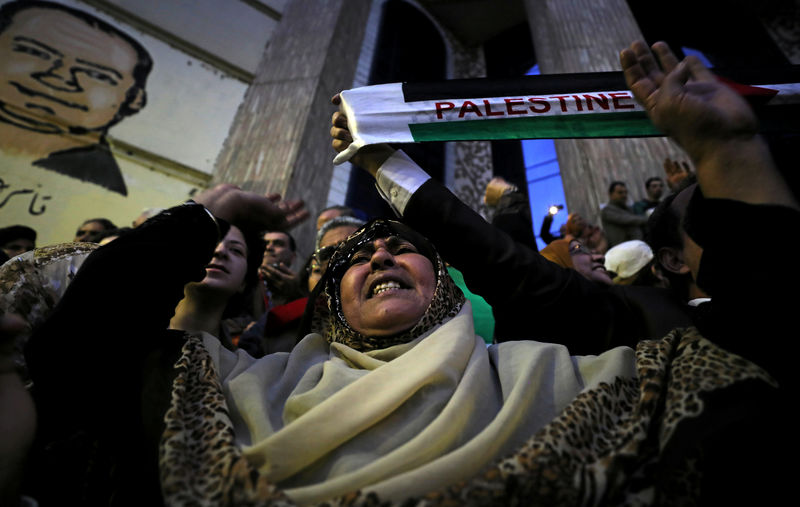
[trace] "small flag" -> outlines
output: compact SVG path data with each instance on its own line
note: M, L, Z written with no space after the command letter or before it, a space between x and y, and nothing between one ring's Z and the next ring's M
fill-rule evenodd
M346 161L360 148L369 144L476 140L639 137L663 135L649 120L643 107L638 104L629 90L621 72L537 75L508 79L475 79L453 80L430 83L391 83L357 88L341 92L341 110L345 113L354 142L334 159L335 165ZM723 81L746 98L756 110L765 131L798 131L800 126L800 65L780 69L714 70Z

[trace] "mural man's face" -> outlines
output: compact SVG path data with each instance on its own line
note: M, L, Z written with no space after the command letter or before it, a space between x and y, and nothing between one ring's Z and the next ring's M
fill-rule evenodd
M12 22L0 35L0 120L28 130L47 133L63 133L74 127L90 130L101 130L115 119L116 115L125 102L128 92L135 84L132 72L137 62L137 53L127 42L93 27L63 11L40 8L33 8L16 13Z

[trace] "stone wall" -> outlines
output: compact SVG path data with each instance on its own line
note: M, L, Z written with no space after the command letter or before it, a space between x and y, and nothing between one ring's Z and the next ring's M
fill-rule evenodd
M543 0L525 0L535 50L542 74L612 71L621 69L618 57L619 51L635 40L643 38L625 0L573 0L566 2ZM555 140L556 147L568 208L573 212L578 212L592 222L599 223L600 206L607 201L607 189L612 180L626 181L632 200L637 200L644 195L644 181L651 176L663 176L663 162L666 157L684 159L683 151L666 138L638 139Z
M304 198L313 216L323 207L328 193L332 173L329 128L333 108L330 103L331 96L342 89L348 88L353 78L358 53L363 35L370 4L368 0L295 0L287 4L280 24L267 47L253 83L248 89L216 165L213 182L236 182L244 188L259 192L275 192L294 198ZM311 219L292 231L299 245L312 245L316 226Z

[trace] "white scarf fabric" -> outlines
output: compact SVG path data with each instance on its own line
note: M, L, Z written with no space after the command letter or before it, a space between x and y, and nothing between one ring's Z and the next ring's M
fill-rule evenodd
M397 501L471 478L485 466L510 453L561 412L580 392L620 377L631 378L636 375L634 354L631 348L618 347L598 356L575 357L563 346L532 341L504 343L487 347L474 332L470 307L467 303L457 316L407 344L362 353L339 343L328 344L318 333L306 336L291 353L277 353L256 360L243 352L233 353L223 348L216 339L207 334L203 340L218 371L234 427L236 440L247 460L298 504L307 504L329 499L358 489L379 494L382 499Z

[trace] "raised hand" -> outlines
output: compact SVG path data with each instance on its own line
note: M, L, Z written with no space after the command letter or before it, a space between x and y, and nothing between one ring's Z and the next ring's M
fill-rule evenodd
M757 119L752 109L740 95L719 80L693 55L679 62L666 44L662 42L654 44L651 51L643 42L635 42L619 54L627 83L637 100L645 107L652 122L682 146L692 160L700 187L706 197L732 199L754 204L777 204L794 207L799 205L775 165L765 141L758 134Z
M339 153L345 150L352 143L353 139L348 127L347 119L343 112L338 111L333 113L331 121L332 125L330 132L331 137L333 138L332 145L335 151ZM331 103L337 106L341 104L341 99L338 93L331 98Z
M664 42L655 43L650 50L642 41L637 41L619 54L627 83L637 100L645 107L652 122L677 142L695 159L705 156L710 144L748 139L756 135L758 126L754 112L742 97L732 89L718 80L696 57L690 56L680 62Z
M357 154L350 159L352 163L366 170L374 177L378 168L396 151L388 145L384 144L368 145L360 149ZM348 127L347 118L342 112L338 111L332 114L330 134L333 139L332 146L338 153L347 149L353 141L352 136ZM331 103L337 106L342 102L338 93L331 98Z
M668 156L664 161L663 165L665 172L667 184L671 191L676 191L682 181L691 175L692 173L688 163L684 161L671 160Z
M489 206L495 206L499 203L500 199L504 194L518 190L516 186L510 183L501 177L497 176L492 178L486 186L484 197L484 202Z
M284 230L299 224L309 216L302 200L281 200L279 194L272 194L262 195L242 190L237 186L230 184L220 184L203 192L195 197L194 201L205 206L216 216L234 224L245 226L253 226L264 229Z
M262 279L267 281L269 287L289 299L303 297L302 285L300 279L300 274L292 271L289 267L280 262L277 266L267 264L259 266L259 275Z

